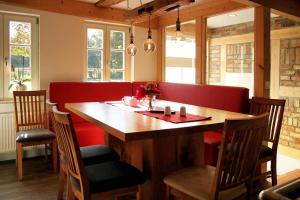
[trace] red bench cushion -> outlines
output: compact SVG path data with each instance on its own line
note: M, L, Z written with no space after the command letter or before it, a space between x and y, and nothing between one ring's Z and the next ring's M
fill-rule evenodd
M166 100L175 101L195 105L213 108L225 110L229 111L247 113L249 105L248 98L249 100L249 89L240 87L209 85L183 84L173 83L161 82L159 84L161 91L160 98Z
M103 144L105 143L104 138L104 133L103 129L88 122L84 122L82 123L78 123L74 124L74 126L76 133L79 145L82 146L87 146L92 145Z
M59 108L63 111L68 111L64 108L65 103L82 102L95 102L106 101L121 100L125 96L132 96L132 84L129 82L86 82L52 82L49 87L49 91L50 101L53 102L58 103ZM78 116L71 113L72 117L74 123L84 122L86 121Z

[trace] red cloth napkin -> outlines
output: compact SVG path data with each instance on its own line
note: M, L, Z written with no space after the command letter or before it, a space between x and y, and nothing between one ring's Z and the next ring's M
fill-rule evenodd
M187 113L185 117L181 117L179 112L175 112L177 113L170 115L172 116L166 116L162 113L153 113L149 111L135 111L138 113L152 117L153 117L164 120L169 122L176 123L180 123L191 122L198 121L207 120L211 119L211 116L207 117L208 116L204 116L189 114Z

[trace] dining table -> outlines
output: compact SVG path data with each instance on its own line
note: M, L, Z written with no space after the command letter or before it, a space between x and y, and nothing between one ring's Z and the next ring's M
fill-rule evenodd
M122 101L96 102L66 103L65 108L93 124L103 128L105 135L105 143L110 146L116 149L121 156L121 159L133 165L142 171L147 175L147 181L142 187L142 192L143 200L161 200L165 198L165 186L163 182L163 178L170 173L181 168L196 165L204 165L204 149L203 132L215 130L222 131L225 119L234 118L244 118L251 117L251 115L204 107L156 99L154 109L161 111L160 116L159 113L147 115L147 107L143 105L139 105L135 107L126 106ZM181 108L184 107L188 116L192 116L191 121L185 120L185 117L177 117L183 121L169 121L173 116L164 116L163 110L166 106L170 106L171 110L178 115ZM198 121L196 116L200 117Z

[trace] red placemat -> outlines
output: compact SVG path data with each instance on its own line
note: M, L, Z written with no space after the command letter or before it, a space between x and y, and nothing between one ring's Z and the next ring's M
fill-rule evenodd
M207 120L211 119L211 116L208 117L204 116L189 114L187 112L186 117L181 117L179 113L180 112L175 112L177 113L170 115L172 116L166 116L162 113L153 113L149 111L135 111L138 113L152 117L153 117L164 120L169 122L176 123L182 123L189 122L200 121Z

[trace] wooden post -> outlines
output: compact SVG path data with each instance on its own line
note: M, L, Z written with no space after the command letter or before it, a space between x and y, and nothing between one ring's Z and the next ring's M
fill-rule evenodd
M199 84L205 84L206 82L206 37L206 29L207 21L206 17L202 16L196 18L196 63L196 83Z
M165 38L164 33L165 35L164 28L165 27L158 27L157 34L157 81L164 81L164 70L165 62L164 64L165 56Z
M254 33L254 96L259 97L269 97L270 93L270 9L262 6L257 6L259 7L255 7Z

